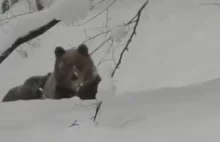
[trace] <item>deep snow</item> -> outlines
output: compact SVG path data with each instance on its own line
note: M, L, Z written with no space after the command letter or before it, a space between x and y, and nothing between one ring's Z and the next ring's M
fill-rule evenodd
M219 84L220 68L218 64L219 56L219 44L218 39L220 32L218 27L219 21L220 7L212 5L201 5L204 3L212 3L211 1L199 0L169 0L165 1L161 0L152 0L147 7L142 16L140 24L137 30L137 34L125 55L122 63L113 80L109 76L112 64L107 62L99 66L99 71L103 78L99 88L98 99L103 101L99 115L97 124L95 125L90 118L94 115L95 109L94 101L80 101L74 98L69 100L66 99L57 101L52 100L5 103L0 103L0 140L9 142L18 141L27 142L42 141L64 141L66 142L75 140L80 141L136 141L163 142L199 141L203 142L219 140L220 119L219 106L220 98L219 94L220 90ZM21 47L28 52L28 58L23 58L15 51L0 67L1 72L0 79L5 81L1 84L0 91L0 98L2 98L6 91L13 86L20 84L28 76L38 74L42 74L52 70L54 61L53 52L55 46L61 45L67 48L80 44L85 38L84 27L58 25L40 37L40 43L35 49L26 43ZM114 6L111 13L112 19L109 24L113 25L120 24L131 19L144 0L135 1L121 0ZM106 17L102 17L86 25L88 29L102 25L102 20ZM104 52L99 52L93 55L96 64ZM89 43L90 52L96 47L96 43ZM76 119L79 126L69 127ZM117 52L121 51L117 48Z

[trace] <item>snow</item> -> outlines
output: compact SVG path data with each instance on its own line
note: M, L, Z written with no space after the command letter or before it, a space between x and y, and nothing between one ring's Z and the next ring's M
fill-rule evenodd
M91 1L89 0L73 0L75 1L69 0L61 0L63 1L59 1L54 4L54 7L50 7L53 9L49 9L49 11L56 19L64 21L67 24L72 24L76 21L80 19L85 18L89 11L92 5Z
M97 101L81 101L77 98L59 100L29 101L19 101L11 103L0 103L0 141L15 142L37 142L39 141L54 142L58 141L71 142L75 140L84 142L119 141L178 142L195 142L219 141L220 115L219 111L220 105L220 98L219 94L220 90L219 44L219 40L220 32L218 27L220 23L219 17L220 11L219 6L209 5L201 5L206 1L192 0L169 0L165 1L161 0L155 0L149 2L141 18L139 25L137 29L137 33L129 47L129 51L125 53L122 63L114 78L109 77L114 66L111 62L105 62L97 67L103 79L100 85L97 98L102 104L95 124L90 118L94 115ZM15 52L1 64L0 69L1 70L0 79L3 81L0 88L0 99L4 96L8 89L23 82L26 78L32 75L41 74L52 71L54 61L53 52L55 47L59 45L68 48L80 44L85 38L84 27L58 25L40 37L40 44L35 48L26 44L22 45L29 55L26 59L22 58ZM110 14L112 18L109 23L112 27L130 20L140 6L145 1L141 0L136 1L120 0L114 6ZM93 28L104 24L101 20L107 18L104 16L91 22L86 28ZM96 64L104 52L98 52L93 55ZM88 46L91 52L96 46L96 40ZM6 39L10 36L0 30L0 38L4 33ZM120 53L121 48L118 48L116 55ZM68 127L76 121L77 125ZM7 40L0 40L1 45ZM37 23L31 26L37 26Z
M67 23L68 24L72 23L71 24L80 19L85 18L85 17L89 11L91 6L91 2L88 0L64 0L57 2L52 5L48 8L45 9L41 11L28 14L26 14L23 16L19 16L15 18L12 18L6 26L10 28L6 28L7 32L7 34L1 35L3 40L1 40L0 45L1 49L0 50L1 53L5 51L8 47L10 47L12 43L14 43L17 38L28 34L28 32L34 29L36 29L48 23L53 19L62 20L62 21ZM20 5L21 9L25 5ZM16 8L18 8L17 5Z
M111 31L111 37L112 37L114 41L119 42L121 42L123 38L125 38L126 37L128 33L127 29L125 25L119 25L121 26L114 27Z

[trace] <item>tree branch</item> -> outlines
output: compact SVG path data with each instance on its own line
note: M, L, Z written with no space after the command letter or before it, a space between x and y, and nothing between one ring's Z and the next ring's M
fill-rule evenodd
M106 32L102 32L98 34L88 38L88 39L83 42L84 43L85 43L98 37L102 35L104 35L110 32L111 31L104 31Z
M26 35L17 39L12 45L12 46L7 48L0 56L0 64L13 52L16 48L22 44L35 38L39 36L40 35L41 35L47 31L60 22L60 20L59 20L53 19L55 20L50 21L48 24L44 25L41 27L40 27L37 29L30 32Z
M91 9L92 10L106 0L101 0L95 4L94 3L94 7L93 5Z
M111 41L111 42L109 47L106 53L98 63L97 66L99 66L102 62L106 61L105 58L110 52L111 48L113 50L112 53L112 59L114 63L114 58L113 54L114 52L113 43L114 43L112 38ZM108 60L107 59L107 61L108 61Z
M102 101L100 101L97 105L95 113L96 114L92 117L90 118L93 119L94 123L95 122L98 114L101 107Z
M89 54L92 55L93 54L98 50L109 41L113 38L111 37L109 38L103 42L101 43L103 44L101 44Z
M114 69L111 75L111 77L113 77L116 71L119 67L121 63L123 56L126 50L127 51L128 51L128 47L130 44L132 40L134 35L136 35L137 26L138 26L140 20L140 16L141 16L143 10L149 2L149 0L147 0L141 7L138 11L136 15L126 24L125 24L126 26L132 23L135 23L134 27L130 36L126 44L121 53L115 68Z
M78 121L76 120L72 123L74 124L72 124L68 127L78 126L80 125L76 122Z
M81 26L86 24L90 22L96 18L98 17L112 6L116 1L117 0L113 0L107 7L94 16L85 22L81 24L80 24L76 26ZM102 2L103 2L103 1L102 0Z

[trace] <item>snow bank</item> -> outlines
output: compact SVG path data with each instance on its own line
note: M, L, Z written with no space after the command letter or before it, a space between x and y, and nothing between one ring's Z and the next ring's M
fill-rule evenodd
M167 142L186 141L200 141L204 142L208 140L213 141L219 139L218 131L220 124L219 104L220 98L219 94L220 90L218 86L220 79L216 79L208 82L191 86L180 88L167 88L146 92L130 92L117 97L112 97L104 100L98 115L97 121L96 125L90 118L95 115L96 101L80 101L76 99L65 99L56 101L52 100L38 101L29 101L24 103L24 101L19 101L11 103L0 103L0 139L8 142L12 142L15 140L25 142L35 142L42 140L50 142L55 141L62 141L67 142L75 140L84 142L95 141L100 142L104 140L107 141L151 141L163 141ZM68 127L76 121L76 126ZM14 137L9 137L12 133Z

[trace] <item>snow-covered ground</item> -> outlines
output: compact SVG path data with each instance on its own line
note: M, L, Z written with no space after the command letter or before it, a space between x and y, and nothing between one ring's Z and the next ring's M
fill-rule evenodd
M72 99L36 101L19 101L11 103L0 103L0 141L12 142L16 141L27 142L43 141L47 142L62 141L66 142L79 141L85 142L118 141L179 142L185 141L196 142L218 141L220 138L218 132L220 128L220 67L218 62L220 49L219 39L220 35L219 23L220 7L215 5L203 5L209 3L220 2L219 0L214 1L206 0L151 0L143 14L138 28L137 33L129 47L129 52L126 52L122 63L113 80L109 76L110 70L112 69L111 64L106 63L99 66L99 70L103 78L99 88L98 99L103 101L98 118L98 123L95 124L91 119L95 112L95 101L80 101L74 98ZM32 75L43 74L52 70L54 61L53 52L55 46L61 45L67 48L80 44L85 38L84 27L58 25L40 37L40 42L35 40L36 45L33 47L28 44L22 45L21 49L27 50L28 54L28 58L23 58L18 52L14 52L9 58L0 65L1 74L0 75L1 84L0 91L0 99L4 96L8 89L19 84L26 78ZM111 25L121 24L121 22L130 20L144 1L145 0L120 0L113 6ZM97 19L87 26L87 28L95 27L100 23L102 19ZM101 54L99 53L92 55L96 63L101 55ZM90 43L90 51L95 48L95 44ZM78 125L68 127L76 120ZM7 36L2 30L0 36ZM2 46L4 41L0 39Z

